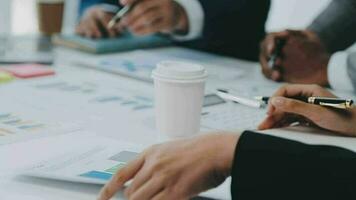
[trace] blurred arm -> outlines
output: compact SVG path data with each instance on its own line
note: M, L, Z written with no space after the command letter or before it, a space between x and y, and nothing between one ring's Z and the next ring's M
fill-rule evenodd
M352 83L353 83L354 92L356 93L356 52L352 52L354 53L350 53L347 59L348 69L348 74L350 78Z
M352 63L351 58L351 54L350 54L345 51L341 51L343 52L338 52L333 54L330 59L328 66L328 78L330 86L334 89L340 90L344 90L353 91L354 89L354 85L356 85L356 61L355 59Z
M344 50L348 47L352 45L356 40L356 0L333 0L329 5L313 22L308 28L309 29L317 33L321 39L328 49L331 54L337 51Z

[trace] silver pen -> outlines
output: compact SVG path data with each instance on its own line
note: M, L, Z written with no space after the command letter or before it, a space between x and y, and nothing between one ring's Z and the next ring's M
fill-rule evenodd
M117 14L109 21L108 26L109 29L112 29L115 24L119 21L131 10L132 6L133 5L127 5L125 6L117 12Z

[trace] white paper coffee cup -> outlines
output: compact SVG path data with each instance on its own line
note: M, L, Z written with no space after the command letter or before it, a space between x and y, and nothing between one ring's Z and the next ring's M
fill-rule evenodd
M191 136L199 132L200 128L200 121L204 95L205 83L207 77L207 73L204 67L197 64L175 61L164 61L157 64L157 68L153 71L152 76L154 80L155 94L156 127L160 135L162 140Z

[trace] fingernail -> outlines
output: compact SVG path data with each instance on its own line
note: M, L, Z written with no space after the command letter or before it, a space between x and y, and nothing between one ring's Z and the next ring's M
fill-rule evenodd
M271 100L272 105L276 106L277 107L283 106L285 101L284 100L282 97L276 97L272 98L272 102Z

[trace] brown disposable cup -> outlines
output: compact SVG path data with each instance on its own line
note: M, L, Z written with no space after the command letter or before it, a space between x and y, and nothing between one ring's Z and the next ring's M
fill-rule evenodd
M64 0L37 0L38 21L39 27L40 32L45 35L52 35L58 33L60 33L62 28L63 15L64 11Z

